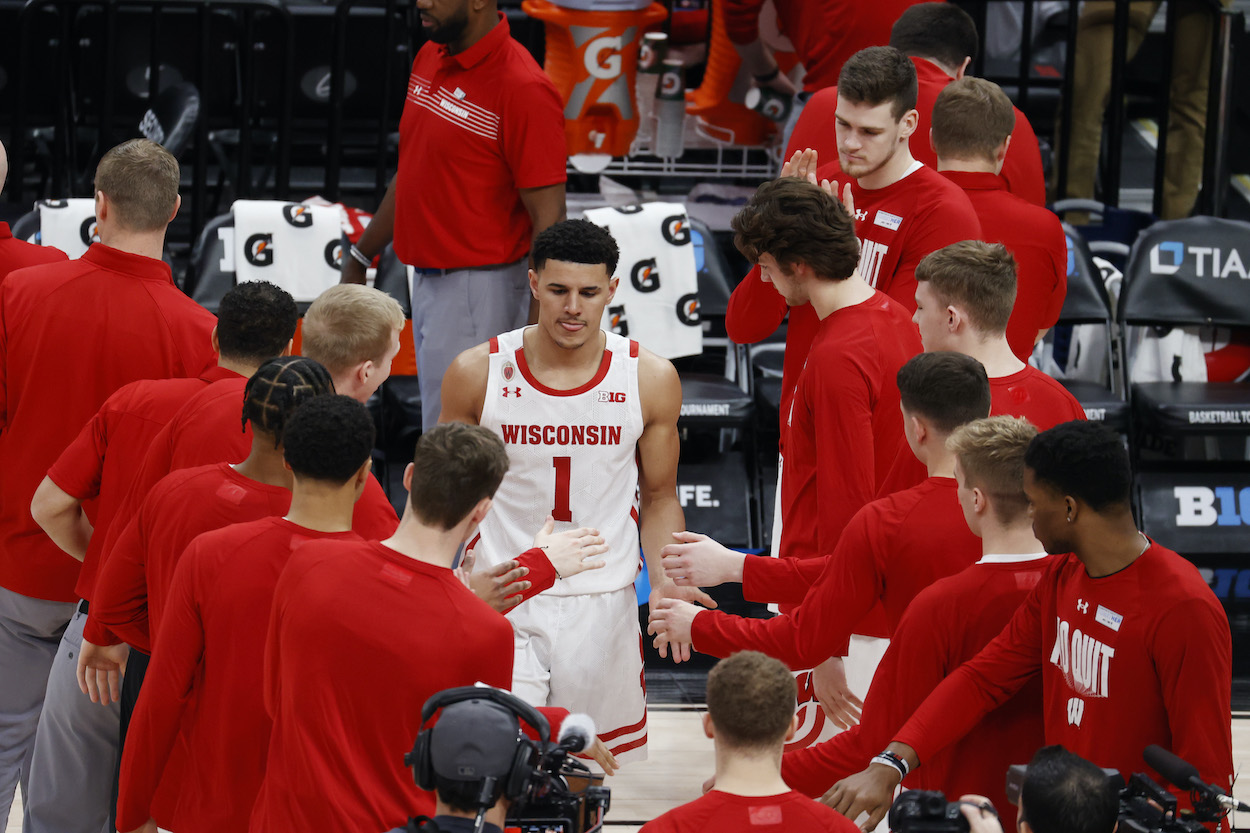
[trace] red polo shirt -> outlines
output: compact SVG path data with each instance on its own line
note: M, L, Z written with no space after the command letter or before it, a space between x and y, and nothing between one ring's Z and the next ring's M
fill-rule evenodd
M962 189L970 200L981 224L983 241L1002 244L1011 252L1017 263L1017 295L1006 333L1014 354L1024 362L1032 353L1038 331L1048 329L1057 321L1066 293L1067 250L1065 236L1057 216L1011 193L1001 176L985 172L943 171L943 175Z
M0 287L0 479L0 585L22 595L59 602L75 601L80 563L59 549L30 517L30 500L51 465L111 394L124 385L140 379L195 376L216 363L209 336L216 318L188 298L173 284L169 267L161 261L121 251L97 242L78 260L47 264L12 272Z
M13 237L8 223L0 222L0 283L4 280L8 273L25 267L66 260L65 253L54 247L37 245Z
M567 180L563 104L552 82L522 45L511 38L508 23L501 13L499 22L486 36L460 54L448 54L447 47L427 41L414 60L401 122L394 223L394 248L402 262L424 268L460 268L516 262L529 251L532 233L531 220L518 190L554 185Z

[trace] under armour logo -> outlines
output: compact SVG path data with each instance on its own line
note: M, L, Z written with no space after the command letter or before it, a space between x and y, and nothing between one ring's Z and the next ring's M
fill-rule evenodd
M1080 727L1083 716L1084 706L1084 700L1078 697L1074 697L1069 699L1067 706L1068 718L1069 725Z
M1089 603L1082 599L1078 599L1076 606L1079 612L1084 613L1088 613Z
M855 209L855 217L857 221L866 221L868 217L868 213L867 210Z
M515 396L519 398L521 395L521 388L517 387L512 388L504 387L502 390L502 396L506 398L509 396Z

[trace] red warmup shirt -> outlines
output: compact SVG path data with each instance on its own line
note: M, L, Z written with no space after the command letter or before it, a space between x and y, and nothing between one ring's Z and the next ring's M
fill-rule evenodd
M896 378L897 370L921 349L918 334L905 309L878 291L869 300L831 313L821 324L796 387L789 418L785 471L781 480L783 521L780 555L787 558L812 558L833 552L844 527L859 509L878 496L917 484L925 473L910 451L904 435ZM887 476L902 454L913 464L900 466L896 482L887 482Z
M979 218L983 241L1003 244L1011 253L1017 262L1017 294L1006 334L1013 351L1022 361L1027 361L1033 350L1038 331L1049 329L1057 322L1066 294L1067 250L1066 237L1056 215L1009 192L1002 176L983 172L943 171L943 175L964 190Z
M341 833L371 833L403 826L410 816L434 814L434 796L417 788L403 760L420 728L422 703L439 690L481 682L506 689L512 684L513 635L510 623L467 590L451 570L416 561L379 543L309 542L293 554L276 587L265 656L264 700L274 723L264 777L250 825L252 831L302 830Z
M1167 782L1144 762L1142 750L1156 743L1194 765L1204 781L1231 790L1231 639L1227 615L1194 564L1153 542L1130 566L1105 577L1091 578L1074 553L1057 557L1002 633L940 684L893 739L912 746L922 764L970 731L982 717L1040 674L1046 744L1058 744L1098 765L1127 773L1144 772L1163 785Z
M80 562L61 551L32 519L29 509L33 494L55 460L112 393L134 380L194 376L216 364L209 337L216 318L185 296L173 283L169 267L160 261L124 252L96 243L78 260L36 266L10 273L0 287L0 470L0 585L21 595L58 602L75 601Z
M742 796L713 789L699 798L671 810L642 826L644 833L737 833L741 831L775 831L779 833L814 833L826 831L833 833L855 833L858 829L851 821L831 808L794 791L772 796Z
M980 553L980 540L969 531L958 502L954 478L931 477L916 486L869 503L858 511L843 531L836 550L828 558L806 560L823 564L819 577L791 613L766 620L739 617L712 610L700 611L692 626L693 645L699 652L724 657L738 650L758 650L777 658L796 670L812 668L832 656L846 656L850 634L879 601L884 611L889 635L894 633L913 598L934 581L957 573L975 562ZM806 587L792 559L748 558L744 570L743 593L748 598L775 602L780 598L770 593L764 599L752 592L761 573L783 574L783 586Z
M8 223L0 222L0 284L10 272L27 267L67 260L65 253L54 247L36 245L13 237Z
M213 833L246 830L263 775L272 723L262 701L264 642L276 583L293 550L311 540L361 540L354 532L328 533L312 530L275 516L207 532L195 538L184 552L175 571L152 660L126 737L118 799L117 828L134 831L151 817L153 799L178 739L189 753L178 784L176 808L169 825L182 833Z
M805 69L804 89L811 92L836 85L841 68L849 57L867 47L888 45L893 24L905 10L917 0L887 0L877 3L837 3L826 0L790 0L775 5L779 29L793 44L795 52ZM758 18L766 0L728 0L725 4L725 22L729 39L736 45L750 44L759 39Z
M959 188L934 171L921 165L893 184L877 190L865 190L851 180L857 217L856 231L861 247L859 273L870 283L896 301L910 314L915 310L915 267L924 256L951 243L980 238L980 225L968 199ZM787 305L773 287L761 281L757 266L733 291L728 307L726 323L730 338L739 343L755 343L774 333L787 313ZM797 380L820 322L809 304L791 309L786 341L781 402L783 451L787 440L784 422ZM835 164L831 167L821 166L817 176L837 180L839 193L847 181Z
M921 591L908 607L878 668L858 725L825 742L783 755L782 777L796 790L814 798L823 795L835 782L861 771L875 754L881 750L927 696L951 672L972 657L1001 632L1052 560L1046 557L989 556L993 558L1029 558L1024 561L982 561ZM1014 829L1015 808L1005 799L1004 774L1010 765L1028 762L1043 743L1040 681L1033 681L1000 707L989 713L965 738L927 761L907 778L904 788L939 790L952 797L969 794L987 795L999 810L1006 829Z
M141 380L123 387L110 397L48 471L48 476L60 489L80 501L97 499L94 527L75 590L80 597L90 601L104 543L121 504L129 492L153 435L176 413L189 398L212 382L238 375L232 371L217 366L196 378Z
M1015 107L1015 124L1001 175L1010 192L1039 207L1046 207L1045 180L1037 137L1027 117ZM837 163L837 151L835 127L837 99L836 87L818 92L809 100L796 123L786 154L787 159L797 150L811 148L818 151L818 161ZM917 101L918 125L909 142L912 156L936 171L937 158L930 142L931 114L939 94L953 79L931 61L913 56L918 82L918 96Z
M1040 370L1027 365L1024 369L1008 376L989 379L991 394L991 415L1000 415L1021 417L1028 420L1041 432L1064 422L1086 419L1085 411L1078 401L1058 382Z
M566 182L565 109L555 86L522 45L511 38L508 21L500 14L496 26L473 46L453 56L445 46L427 41L414 60L401 120L398 170L395 177L394 247L401 261L424 268L461 268L516 262L529 251L533 229L518 190L545 187Z

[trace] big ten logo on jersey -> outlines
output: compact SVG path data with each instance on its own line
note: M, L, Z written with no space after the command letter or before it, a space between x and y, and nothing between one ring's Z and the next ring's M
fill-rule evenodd
M862 277L874 288L878 286L881 268L889 249L889 245L870 240L860 238L861 252L859 264L859 270Z
M629 327L624 304L607 307L609 328L615 334L626 337L629 335Z
M263 267L272 265L274 260L273 233L255 233L248 238L244 250L244 255L248 262L254 266Z
M606 391L600 390L597 395L597 401L603 403L626 403L626 393L622 391Z
M1175 486L1172 491L1177 504L1175 522L1178 527L1241 526L1250 526L1250 487L1238 489L1232 486L1216 486L1212 488L1200 486Z
M1049 662L1062 672L1071 690L1084 698L1108 698L1110 663L1115 654L1115 649L1061 617L1057 621L1056 635ZM1096 616L1098 623L1114 631L1118 630L1123 617L1100 605L1097 609ZM1076 602L1076 613L1087 616L1091 602L1081 599Z
M1163 241L1152 247L1150 255L1150 269L1153 274L1174 275L1192 258L1192 273L1197 277L1227 278L1233 276L1243 279L1249 278L1240 253L1234 248L1222 249L1216 246L1187 245L1179 241Z
M680 214L665 218L661 226L662 235L669 243L675 246L687 245L693 242L687 215Z
M97 220L94 215L85 219L80 226L80 238L84 244L89 246L96 242L101 242L98 233Z
M716 508L720 506L720 501L713 496L713 486L707 485L679 484L677 488L680 503L683 508L687 508L692 504L698 508Z
M631 269L630 278L632 286L640 293L654 292L660 288L661 278L657 265L656 258L648 258L635 263Z
M341 269L343 248L341 239L335 239L328 242L324 250L324 255L327 265L334 269Z
M566 117L575 118L589 106L610 105L616 108L623 120L634 119L634 111L631 87L622 73L624 61L622 50L634 41L637 30L636 25L621 29L614 27L594 27L573 25L569 27L574 43L581 48L582 65L591 83L581 83L574 88L566 106Z
M684 325L691 326L698 326L701 322L699 311L700 307L697 293L689 293L680 297L676 304L676 313L678 318Z
M311 226L313 222L313 216L307 206L297 203L292 203L283 207L282 214L287 223L296 228L306 228Z

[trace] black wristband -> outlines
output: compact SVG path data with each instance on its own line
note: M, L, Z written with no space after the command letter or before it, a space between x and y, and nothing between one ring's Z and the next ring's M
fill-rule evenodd
M765 84L773 81L780 75L780 67L776 66L769 72L753 76L755 81L758 83Z

